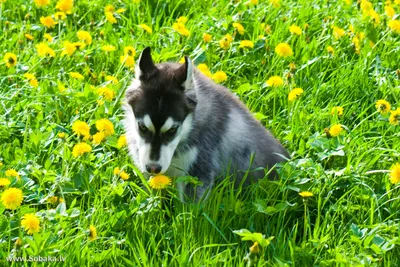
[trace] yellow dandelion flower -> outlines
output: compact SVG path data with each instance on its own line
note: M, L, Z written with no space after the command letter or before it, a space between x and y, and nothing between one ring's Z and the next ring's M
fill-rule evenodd
M196 67L206 76L210 78L212 78L212 74L209 69L207 65L203 63L200 64Z
M92 38L89 32L83 30L79 30L77 33L77 35L78 39L84 42L85 44L90 45L92 42Z
M315 195L311 192L307 191L301 191L303 192L299 192L299 195L304 198L311 197Z
M113 76L109 75L108 74L105 78L106 81L112 81L112 84L117 84L119 82L117 78Z
M216 82L219 83L223 82L227 80L227 76L225 72L221 71L218 71L212 75L212 79Z
M391 112L389 119L389 123L393 125L398 125L400 120L400 108L397 108L397 109Z
M375 106L378 112L382 113L383 114L390 112L391 106L389 102L385 100L382 99L377 101Z
M62 197L52 196L47 199L48 203L53 204L53 205L65 202L63 198Z
M62 132L61 132L57 134L58 138L64 139L66 137L66 133Z
M335 26L333 26L333 37L334 35L335 39L339 39L345 35L345 30L339 27Z
M4 57L3 58L4 62L5 62L7 67L9 68L14 67L17 63L17 56L15 54L11 53L6 53Z
M73 4L73 0L61 0L57 2L56 8L60 11L69 14L73 13L72 12Z
M21 222L21 226L26 230L29 235L39 232L40 228L40 221L38 217L34 214L33 213L29 213L24 215L22 220Z
M250 1L253 5L257 5L258 4L258 0L250 0Z
M107 52L111 52L116 50L115 46L111 45L105 45L101 47L102 50Z
M371 10L365 15L368 17L370 17L373 22L374 22L375 26L380 24L380 19L379 15L376 11L372 9L373 10Z
M6 187L6 186L10 185L11 181L10 183L9 179L5 178L0 178L0 188Z
M97 239L97 232L96 228L92 225L90 225L89 230L89 237L88 237L90 241L93 241Z
M157 176L153 176L148 182L151 188L156 189L163 189L167 187L167 186L171 184L171 180L169 177L162 175L155 175Z
M92 147L86 143L77 143L73 148L72 155L76 158L80 156L81 156L86 153L90 153L92 151Z
M226 34L219 42L221 48L225 49L225 50L229 48L231 43L233 40L232 36L230 34Z
M36 88L38 86L38 82L36 78L33 74L27 73L25 74L24 75L24 76L27 80L28 78L28 81L31 86Z
M242 48L252 48L254 47L254 43L252 41L248 40L243 40L239 42L241 43L240 44L239 47Z
M336 124L332 126L331 126L329 130L329 132L330 136L335 137L339 136L340 134L343 130L342 125L340 124Z
M115 96L115 95L114 91L106 87L102 87L102 88L97 89L97 94L101 96L106 100L108 101L112 101Z
M121 171L119 167L115 167L113 171L114 176L115 175L119 175L119 174Z
M245 31L244 27L242 26L243 25L237 22L235 22L232 24L235 29L240 35L243 35Z
M46 16L48 17L42 17L41 16L40 21L45 27L49 28L53 28L56 24L56 23L51 16Z
M106 5L105 9L104 7L104 12L114 12L115 10L114 6L110 4L108 5Z
M125 56L120 56L120 62L126 66L129 67L131 67L135 65L135 62L134 57L127 55L123 55Z
M289 31L293 34L297 35L301 35L302 33L302 29L298 26L293 24L289 27Z
M207 33L203 33L203 41L206 43L208 43L212 41L212 35Z
M147 33L152 34L152 30L151 27L147 26L149 25L143 24L139 24L138 27L139 27L146 31Z
M113 24L117 23L117 21L115 17L114 16L113 12L105 12L105 14L106 18L109 23Z
M190 35L190 31L187 29L183 23L174 23L172 27L173 29L181 35L186 37Z
M37 50L38 55L44 57L46 56L55 57L55 53L53 49L49 47L46 43L40 43L35 46Z
M397 163L391 167L390 172L390 177L389 179L392 184L396 184L400 183L400 163Z
M126 9L124 8L119 8L116 12L120 14L126 11Z
M284 83L283 79L279 76L273 76L269 78L266 83L268 87L269 86L274 87L282 86Z
M53 40L53 38L50 34L46 33L45 33L43 37L49 42L52 42Z
M27 33L24 35L26 39L30 40L34 40L34 37L30 34Z
M388 24L389 28L395 33L400 34L400 20L391 20Z
M98 131L104 132L105 136L110 136L114 134L114 126L112 122L110 120L106 119L99 119L101 120L97 120L95 124Z
M18 180L20 176L18 172L14 169L8 169L5 173L6 176L16 177Z
M302 88L295 88L289 92L288 99L289 101L293 101L299 98L303 93L304 92Z
M388 5L387 5L383 8L385 9L385 13L388 17L392 19L395 16L396 12L392 6Z
M92 136L93 138L93 143L96 145L100 144L105 138L106 137L104 133L105 132L99 132L97 133Z
M124 49L124 54L127 55L134 57L136 55L136 51L134 47L130 46L126 46Z
M119 175L121 179L126 180L128 180L130 176L129 174L124 171L121 171Z
M288 57L293 55L293 52L289 44L285 43L281 43L276 46L275 51L280 57Z
M69 73L71 77L76 79L79 80L83 80L84 78L84 76L77 72L71 72Z
M267 35L271 35L272 34L272 30L270 25L266 25L262 27L264 31Z
M186 24L188 20L188 18L184 16L182 16L177 19L177 23L179 23Z
M333 115L337 114L338 116L342 116L343 114L344 108L340 106L336 106L332 108L331 111L331 115Z
M61 53L61 56L68 55L68 56L72 56L77 49L74 43L72 43L68 41L64 41L63 44L63 49Z
M4 191L1 196L1 200L3 205L6 209L14 210L18 208L22 203L23 199L23 193L21 189L15 188L9 188L5 190Z
M121 135L118 139L117 144L117 146L120 150L121 148L126 146L127 144L127 142L126 135L125 134Z
M50 0L34 0L34 1L36 5L36 6L41 7L43 7L49 4L50 2Z
M62 12L56 12L54 15L54 16L56 20L57 21L61 20L65 20L67 16L66 13Z
M82 137L88 138L90 135L90 126L85 122L78 120L73 123L72 128L73 132L79 136L84 136Z
M332 55L334 54L334 48L332 46L328 46L327 48L327 52Z

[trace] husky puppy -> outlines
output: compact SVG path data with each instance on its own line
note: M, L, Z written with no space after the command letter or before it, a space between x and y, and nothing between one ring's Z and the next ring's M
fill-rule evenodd
M184 194L197 200L201 199L204 195L216 182L215 178L224 173L230 165L230 172L235 171L238 185L245 171L254 168L259 169L249 174L253 180L266 176L263 168L270 168L289 157L288 153L282 146L253 116L245 106L226 88L215 83L195 68L189 58L185 57L185 64L169 63L154 64L150 52L150 47L143 50L135 70L135 78L126 91L124 104L125 116L124 122L130 155L140 171L151 174L166 174L174 177L188 175L196 177L204 184L194 190L192 186L181 184L177 186L182 200ZM236 171L243 171L241 175Z

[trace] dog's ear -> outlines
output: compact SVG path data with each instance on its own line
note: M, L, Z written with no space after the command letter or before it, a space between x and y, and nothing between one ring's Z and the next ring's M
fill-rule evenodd
M185 60L184 64L180 67L178 68L177 73L178 81L182 86L184 89L184 91L187 91L191 89L194 89L193 74L193 65L191 60L186 56L185 55Z
M143 81L149 79L157 70L152 59L151 55L151 51L150 47L146 47L142 52L139 58L139 61L135 68L135 72L136 78L137 78Z

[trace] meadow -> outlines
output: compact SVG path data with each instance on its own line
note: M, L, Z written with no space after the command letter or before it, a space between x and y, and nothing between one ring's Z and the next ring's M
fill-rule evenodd
M400 266L400 1L330 0L309 1L251 0L220 1L144 0L93 1L53 0L0 0L0 266ZM291 154L291 159L277 168L280 178L276 180L263 179L247 188L234 188L227 176L212 192L206 202L180 202L175 184L177 180L198 184L196 177L171 177L172 183L149 183L133 164L128 154L122 121L124 117L121 107L125 90L134 76L134 67L140 53L148 45L156 62L179 61L187 54L201 71L215 81L227 87L245 103L257 119L277 137Z

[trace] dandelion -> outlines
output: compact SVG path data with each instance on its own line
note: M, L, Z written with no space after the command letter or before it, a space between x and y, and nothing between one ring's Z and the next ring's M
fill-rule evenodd
M9 179L5 178L0 178L0 188L6 187L6 186L10 185L11 181L10 183Z
M270 25L266 25L262 28L264 28L264 32L268 35L272 34L272 30Z
M147 26L149 25L143 24L139 24L138 27L139 27L146 31L147 33L152 34L152 30L151 27Z
M39 232L40 228L40 223L39 219L36 215L32 213L29 213L24 215L22 221L21 220L21 225L27 232L27 233L31 235L31 234Z
M97 232L96 228L92 225L90 225L89 230L89 237L88 237L90 241L93 241L97 239Z
M359 39L356 35L352 40L353 46L354 44L355 52L356 54L360 54L360 48L361 50L360 41Z
M29 84L33 87L36 88L38 85L38 81L34 75L29 73L25 73L27 74L24 74L24 76L27 80L28 79Z
M106 5L105 9L104 7L104 12L114 12L115 10L114 6L110 4L108 5Z
M332 55L334 55L334 48L332 46L328 46L327 48L327 52Z
M54 16L57 21L61 20L65 20L66 18L66 13L62 12L56 12L54 15Z
M111 45L105 45L101 47L102 50L107 52L111 52L116 50L115 46Z
M57 134L58 138L63 139L66 137L66 133L62 132Z
M296 67L295 63L291 62L293 63L289 63L289 65L288 65L291 72L294 73L296 69Z
M400 34L400 20L391 20L388 24L389 28L395 33Z
M117 21L113 14L113 12L105 12L105 14L106 18L109 23L113 24L117 23Z
M84 78L84 76L77 72L71 72L69 73L71 77L76 79L79 80L83 80Z
M109 75L108 74L105 78L106 81L112 81L112 84L117 84L119 82L117 78L113 76Z
M289 101L293 101L299 98L303 93L304 92L302 88L295 88L289 92L288 99Z
M250 0L250 1L253 5L257 5L258 4L258 0Z
M336 106L332 108L331 111L331 115L333 115L337 114L338 116L342 116L343 114L344 108L340 106Z
M8 169L5 173L5 175L10 177L14 177L18 179L20 178L20 176L18 172L14 169Z
M52 196L47 199L47 200L49 203L55 205L53 204L57 204L65 202L63 198L62 197Z
M99 119L101 120L97 120L95 124L98 131L103 132L105 136L110 136L114 134L114 126L111 121L110 121L107 119Z
M212 35L207 33L204 33L203 36L203 40L206 44L207 43L211 42L212 38Z
M80 156L81 156L86 153L90 153L92 151L92 147L86 143L81 143L83 142L76 144L73 148L72 155L76 158Z
M102 87L102 88L97 89L97 94L101 96L106 100L108 101L112 101L115 96L115 95L114 91L106 87Z
M233 40L232 36L230 34L226 34L219 42L221 48L225 49L225 50L229 48L231 43Z
M81 30L77 32L77 36L79 40L84 41L85 44L90 45L92 42L92 38L89 32Z
M245 31L244 27L239 23L235 22L232 24L236 31L241 35L243 35Z
M117 144L117 146L120 150L121 148L126 146L127 144L127 142L126 135L125 134L121 135L118 139Z
M380 19L379 15L376 11L372 9L373 10L371 10L368 12L367 12L366 16L372 18L370 19L374 22L375 26L379 25L380 23Z
M336 26L333 26L333 34L335 38L335 39L339 39L345 35L345 30Z
M130 67L134 66L135 62L134 57L127 55L125 55L120 57L120 62L125 65L125 66Z
M207 65L203 63L200 64L196 67L206 76L210 78L212 77L212 74Z
M269 78L266 83L268 87L269 86L275 87L282 86L284 83L283 79L279 76L273 76Z
M76 50L77 49L74 43L72 43L68 41L64 41L63 46L64 46L62 52L61 51L61 56L68 55L68 56L72 56Z
M397 108L397 109L391 112L389 119L389 123L393 125L398 125L400 120L400 108Z
M390 172L390 177L389 179L392 184L396 184L400 183L400 163L397 163L391 167Z
M105 136L104 132L99 132L93 135L93 143L96 145L100 144L105 138Z
M119 8L116 12L120 14L126 11L126 9L124 8Z
M27 33L24 35L26 39L31 40L31 41L34 40L34 37L30 34Z
M394 17L396 13L393 7L389 5L388 5L384 7L385 12L388 17L392 19Z
M84 136L82 137L89 138L90 136L90 126L85 122L78 120L73 123L72 128L73 132L79 136Z
M293 34L297 35L301 35L302 33L302 29L298 26L293 24L289 27L289 31Z
M279 56L284 57L288 57L293 55L293 52L289 44L285 43L281 43L276 46L275 51Z
M381 112L379 113L384 114L390 112L391 106L389 102L385 100L382 99L377 101L375 106L378 112Z
M120 178L126 181L127 180L129 179L130 175L124 171L121 171L119 174Z
M4 62L5 62L7 67L9 68L14 67L17 63L17 56L15 54L11 53L6 53L4 57L3 58Z
M134 47L130 46L126 46L124 49L124 54L127 55L134 57L136 55L136 51Z
M171 180L169 177L162 175L155 175L157 176L153 176L148 182L151 188L156 189L163 189L167 187L167 186L171 184Z
M299 195L304 198L311 197L314 195L312 192L306 191L301 191L303 192L299 192Z
M186 37L190 35L190 31L187 29L183 23L181 23L177 22L179 23L174 23L172 27L173 29L181 35Z
M179 23L186 24L188 20L188 18L184 16L182 16L177 19L177 23Z
M336 124L330 127L329 132L330 136L335 137L339 136L340 134L343 130L342 126L340 125L342 124Z
M217 71L216 73L212 75L212 78L215 82L219 83L223 82L227 80L227 76L225 72L221 71Z
M54 27L56 23L51 16L46 16L48 17L42 17L41 16L40 21L45 27L49 28L53 28Z
M62 12L69 14L73 13L72 12L73 4L73 0L61 0L57 2L56 8Z
M242 40L240 43L239 47L242 48L253 48L254 46L253 42L249 40Z
M53 49L49 47L46 43L40 43L35 46L37 50L38 55L44 57L46 56L55 57L55 53Z
M46 33L45 33L43 37L49 42L52 42L53 40L53 38L50 34Z
M34 0L34 1L36 5L36 6L41 7L43 7L49 4L50 2L50 0Z
M15 188L9 188L5 190L4 191L1 196L1 200L3 205L6 209L14 210L19 207L22 203L23 199L23 193L21 189Z

